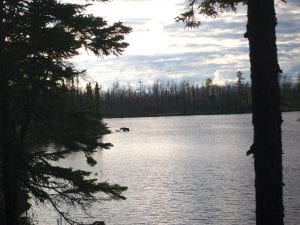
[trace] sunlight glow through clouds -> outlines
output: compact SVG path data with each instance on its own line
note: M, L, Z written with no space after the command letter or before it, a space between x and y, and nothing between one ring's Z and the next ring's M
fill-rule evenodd
M234 78L229 78L227 77L231 77L231 72L233 71L227 70L217 70L213 75L213 80L212 78L213 84L218 85L226 85L224 84L234 82L237 80Z
M199 83L203 83L206 78L210 77L220 85L236 79L236 73L239 69L249 80L249 54L247 39L243 38L246 28L246 6L240 7L237 12L227 12L216 18L210 18L202 17L202 25L197 29L186 29L183 24L176 23L174 18L184 11L183 4L186 0L114 0L105 3L93 2L94 6L89 7L88 12L103 17L110 23L120 21L133 28L133 32L126 36L126 40L130 45L125 51L123 55L118 57L113 56L98 58L86 53L74 58L73 62L82 69L86 68L89 76L93 80L97 81L105 87L109 86L116 80L125 83L130 82L135 85L141 80L146 83L150 83L158 79L167 79L175 78L179 80L186 80ZM279 24L277 28L277 40L280 64L283 70L291 75L296 76L300 71L300 36L298 32L300 28L300 7L291 2L285 4L279 4L277 13Z

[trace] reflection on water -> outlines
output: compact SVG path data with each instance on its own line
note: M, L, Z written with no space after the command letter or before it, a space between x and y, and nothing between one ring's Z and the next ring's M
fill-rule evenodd
M97 219L105 220L107 224L209 224L226 225L255 224L254 176L253 159L245 154L252 142L252 135L251 114L240 115L191 116L143 118L109 119L105 120L112 131L124 126L129 127L131 132L114 132L104 137L105 141L113 143L114 148L98 153L94 156L98 161L98 165L91 170L97 173L99 179L128 186L129 190L125 193L127 201L110 201L95 205L90 210ZM283 130L284 160L284 178L286 186L284 190L285 196L286 224L295 225L300 223L300 149L300 122L295 122L300 113L285 113L284 118ZM86 165L80 154L74 154L63 165L68 166L75 166L81 169L89 169ZM39 220L55 225L55 217L48 211L39 214ZM77 212L76 216L81 216Z

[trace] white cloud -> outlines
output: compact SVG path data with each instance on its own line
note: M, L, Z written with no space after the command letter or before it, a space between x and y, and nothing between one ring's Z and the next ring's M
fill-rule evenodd
M233 75L231 70L217 70L213 75L213 84L223 86L227 84L227 83L231 83L236 81L236 78L232 78Z
M106 86L110 85L115 80L134 83L141 79L147 82L155 81L158 77L182 79L187 79L200 83L208 77L214 77L214 82L219 84L228 82L236 79L235 75L238 70L243 71L245 78L249 79L249 56L248 41L243 36L246 29L246 7L239 8L237 12L226 12L216 19L202 17L203 22L199 29L187 30L182 24L176 23L174 19L183 9L182 0L116 0L105 3L96 3L88 11L98 16L102 16L110 22L122 20L125 24L133 27L133 32L125 38L131 44L125 51L123 56L117 57L98 58L84 53L72 60L83 69L86 68L89 76ZM296 76L300 70L300 32L300 8L288 0L288 4L280 4L277 11L278 20L277 35L279 62L284 72L290 73Z

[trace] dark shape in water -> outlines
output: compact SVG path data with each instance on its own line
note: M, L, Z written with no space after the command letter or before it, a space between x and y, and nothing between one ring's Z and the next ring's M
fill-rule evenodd
M105 225L105 222L103 221L96 221L91 224L92 225Z
M124 132L129 132L129 128L125 127L120 127L122 128L118 129Z

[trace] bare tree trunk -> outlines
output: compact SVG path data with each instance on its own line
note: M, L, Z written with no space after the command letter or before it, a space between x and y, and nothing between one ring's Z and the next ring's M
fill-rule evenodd
M9 114L8 105L8 101L2 98L1 104L2 108L0 113L1 119L0 117L1 126L0 130L1 140L1 154L3 165L2 169L3 175L3 192L4 196L5 208L4 212L6 220L6 224L15 225L20 225L21 206L23 202L20 201L21 191L21 166L24 162L21 161L21 152L19 147L18 140L14 137L16 137Z
M8 83L10 72L9 67L12 63L6 55L5 32L5 27L3 23L6 16L4 2L0 0L0 57L1 61L0 76L0 132L0 171L0 212L0 224L19 225L19 218L21 213L20 198L20 172L19 168L23 162L21 162L19 153L20 151L16 137L13 121L11 117L10 90Z
M3 170L3 151L2 146L0 146L0 225L5 225L6 223L5 209L4 192L4 185L3 181L4 177ZM1 127L1 122L0 125ZM0 144L1 145L1 142Z
M253 109L254 141L250 151L254 154L255 178L256 202L256 225L283 225L284 211L283 207L282 156L281 127L282 119L280 107L280 90L278 76L280 70L277 57L276 36L275 30L276 20L274 0L248 0L248 16L247 33L244 35L249 39L250 53L251 73L252 87Z
M6 216L5 211L6 207L5 203L4 182L5 175L4 174L4 153L2 132L3 128L2 117L2 110L3 108L2 103L3 93L2 95L3 87L4 72L3 69L3 63L2 59L4 58L3 56L4 42L4 25L3 27L4 8L3 1L0 1L0 59L2 63L0 65L0 225L6 225Z

